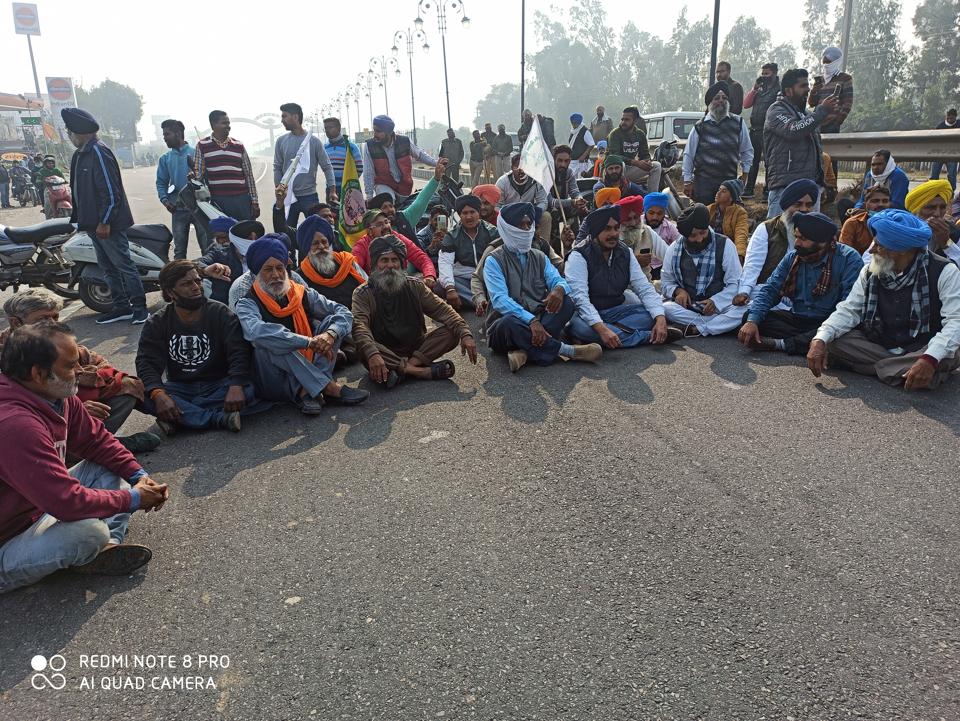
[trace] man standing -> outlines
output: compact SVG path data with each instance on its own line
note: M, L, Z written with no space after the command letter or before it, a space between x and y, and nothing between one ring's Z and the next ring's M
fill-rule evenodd
M470 143L469 147L470 151L470 158L469 162L471 182L471 188L475 187L480 184L481 176L484 167L485 151L487 146L478 130L473 130L473 139Z
M931 170L930 179L935 180L939 179L942 168L946 165L948 180L954 192L957 188L957 176L958 162L955 160L944 163L943 161L936 161L932 163ZM957 108L952 108L947 110L943 121L937 125L935 129L942 130L955 130L960 128L957 123L958 113Z
M838 98L838 102L822 122L820 126L820 133L839 133L842 125L852 108L854 97L852 78L849 74L841 71L843 60L843 51L839 48L832 46L824 49L822 56L824 75L815 77L815 82L809 93L809 107L816 107L824 100L829 97Z
M465 156L462 141L456 138L453 128L448 128L447 133L447 137L442 141L438 158L447 158L448 164L445 173L447 177L456 182L459 182L460 170L461 165Z
M890 385L904 384L905 390L936 389L960 364L960 268L927 249L932 234L928 224L904 210L886 209L869 218L868 225L875 235L875 249L869 266L863 270L849 295L820 327L811 344L807 357L808 366L817 378L828 366L830 357L837 359L857 373L873 376Z
M481 137L486 144L484 155L484 168L483 183L488 184L493 183L498 176L496 169L495 153L493 147L493 141L497 137L497 133L492 130L492 126L490 122L484 124L484 130L481 134Z
M460 223L447 232L441 244L438 261L439 279L447 290L447 302L455 309L460 309L462 305L472 307L471 278L489 243L500 237L495 227L480 219L481 199L471 194L458 197L454 208L460 217Z
M0 161L0 208L5 209L12 207L9 201L10 185L10 175L6 166Z
M716 83L722 82L726 84L728 88L727 96L730 104L729 113L733 115L741 116L744 106L744 90L742 85L731 77L731 66L729 62L725 61L719 61L716 67L715 76Z
M741 184L745 184L753 161L753 149L747 128L741 117L730 112L729 87L724 81L718 81L707 90L705 96L708 112L690 131L683 157L682 165L685 195L705 205L712 203L722 182L737 177L739 165Z
M592 120L590 125L589 132L597 143L601 141L606 141L613 128L613 123L612 119L605 115L605 107L599 104L596 109L596 115Z
M750 120L750 140L754 151L754 155L743 197L748 199L753 197L760 163L763 158L764 149L763 142L763 131L767 110L775 102L780 91L780 82L777 63L772 62L764 64L754 86L744 100L744 108L751 109Z
M334 170L319 138L303 128L303 112L301 106L295 103L287 103L280 106L282 124L288 132L276 139L273 167L274 184L278 191L282 189L286 194L285 204L288 208L286 222L291 228L296 227L300 214L306 215L320 201L317 189L317 172L319 167L324 171L327 203L338 202L338 196ZM288 187L282 183L283 177L295 163L296 168Z
M495 182L502 176L510 171L510 160L513 154L513 142L510 136L506 134L505 128L505 124L498 124L498 132L491 142L491 146L494 152L495 166L494 170L495 176L491 182Z
M806 69L791 69L785 73L781 82L782 93L768 110L765 121L763 141L766 157L766 174L765 185L768 192L768 218L776 217L784 211L779 198L789 184L798 179L808 179L814 181L819 188L824 185L824 175L821 144L819 128L827 117L838 107L838 99L831 95L820 101L812 115L806 111L806 100L810 88ZM819 210L820 194L819 189L814 199L814 209Z
M395 124L391 118L385 115L380 115L373 118L373 137L365 142L363 153L363 179L365 194L368 199L385 192L390 193L397 203L402 203L413 191L412 164L414 160L435 168L438 161L419 148L406 136L398 135L394 132Z
M70 328L52 320L18 328L6 342L0 361L0 437L8 440L0 457L0 594L33 583L64 567L88 574L126 575L150 561L152 554L147 547L123 543L131 514L137 510L159 510L170 496L168 486L154 482L129 451L86 411L77 395L78 348ZM84 459L68 471L64 462L68 454Z
M211 200L224 214L240 221L257 219L260 213L255 179L249 157L243 144L229 135L231 127L227 112L215 110L208 115L213 134L197 142L194 160L195 176L209 188Z
M347 149L349 147L352 156L359 176L363 176L363 161L359 148L342 134L341 122L339 118L330 117L323 119L324 131L329 141L323 145L334 172L335 189L338 194L342 188L342 180Z
M595 145L595 140L589 129L584 125L582 113L573 113L570 117L571 129L567 146L570 150L572 159L569 168L574 178L578 178L585 171L591 167L590 154Z
M636 106L630 106L623 110L620 125L611 131L607 139L607 154L619 156L625 161L624 176L635 183L645 183L648 192L659 192L660 180L662 170L659 162L651 160L644 123Z
M77 148L71 160L71 188L74 204L70 221L80 230L87 231L93 242L99 266L105 276L112 297L113 309L96 319L97 324L107 324L130 319L133 324L143 324L148 318L145 294L139 273L130 256L126 230L134 223L122 183L119 166L112 151L98 139L99 125L90 113L77 108L62 108L61 115L72 143Z
M191 222L194 227L201 253L205 253L210 249L211 243L205 228L179 198L180 191L186 186L189 175L192 171L195 151L184 139L185 127L182 122L174 119L166 119L161 124L164 142L169 150L158 159L156 178L156 188L160 201L171 214L171 221L174 244L174 259L186 259Z

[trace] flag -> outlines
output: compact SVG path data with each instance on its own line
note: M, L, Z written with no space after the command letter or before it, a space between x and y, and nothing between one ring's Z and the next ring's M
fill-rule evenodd
M338 224L342 240L348 251L365 233L363 226L363 216L366 210L363 192L360 183L355 160L352 153L351 146L348 140L346 150L340 197L340 206Z
M531 130L521 150L520 167L524 172L542 185L549 194L554 185L554 162L552 154L543 137L538 116L535 115Z

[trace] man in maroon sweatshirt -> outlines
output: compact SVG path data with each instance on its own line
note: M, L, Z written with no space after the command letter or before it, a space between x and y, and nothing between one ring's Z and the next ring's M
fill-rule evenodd
M0 438L5 439L0 457L0 593L32 583L57 570L70 567L81 572L123 576L148 562L152 552L143 546L122 543L132 511L159 509L170 495L166 484L155 483L132 455L100 422L89 415L78 396L77 373L81 370L78 346L69 327L53 320L15 329L6 341L0 359ZM68 471L64 462L68 454L85 459Z

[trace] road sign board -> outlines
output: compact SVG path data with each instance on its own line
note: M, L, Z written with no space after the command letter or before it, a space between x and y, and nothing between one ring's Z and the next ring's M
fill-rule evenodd
M40 35L39 17L38 16L37 5L25 3L12 3L13 8L15 31L18 34L31 35Z

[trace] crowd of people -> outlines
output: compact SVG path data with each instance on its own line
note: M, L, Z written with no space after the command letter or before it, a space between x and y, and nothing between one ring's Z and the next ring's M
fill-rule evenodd
M464 314L474 313L488 347L513 372L562 360L597 363L609 352L736 332L746 350L803 356L815 377L830 367L851 370L909 390L937 389L960 365L960 230L947 211L954 192L947 180L930 180L906 192L892 156L879 150L865 179L863 194L841 226L819 210L825 167L819 133L838 130L852 99L852 80L838 70L835 48L824 51L825 74L810 90L805 69L787 70L779 81L771 64L746 95L725 63L705 95L705 113L689 140L682 173L691 201L673 220L669 194L660 191L660 163L651 159L639 110L626 107L616 128L601 105L589 126L575 113L567 143L551 142L556 183L549 191L523 170L521 159L488 125L469 148L473 187L448 207L434 192L466 154L451 141L433 158L379 115L362 150L343 137L337 118L324 119L325 143L304 129L301 106L289 102L280 109L288 133L276 140L272 233L264 227L246 149L229 134L229 118L222 110L210 113L211 134L189 149L178 120L162 124L169 151L157 164L157 195L175 218L175 257L159 274L163 305L150 315L123 233L133 223L115 157L99 140L97 120L81 109L65 109L62 116L77 149L71 164L75 223L94 238L116 306L96 322L143 324L133 374L78 344L70 328L59 322L60 300L43 290L21 290L3 305L10 327L0 338L0 433L21 440L0 457L0 592L27 585L62 567L89 573L127 573L150 560L149 548L123 542L131 513L162 508L170 488L151 479L135 455L161 441L156 434L115 437L133 409L154 417L164 437L190 429L241 432L244 417L288 403L310 417L324 413L324 407L363 405L372 392L337 382L337 370L359 361L373 387L388 391L415 380L445 381L457 373L451 350L476 365L480 349ZM204 182L222 215L198 223L202 258L186 260L189 225L197 216L178 204L176 192L192 176ZM751 230L741 202L761 153L765 153L769 217ZM762 149L733 108L765 105ZM606 142L593 190L583 193L575 179L591 171L590 150ZM434 168L433 178L416 194L412 174L413 160ZM347 206L361 193L360 233L348 232ZM352 162L363 181L346 179ZM321 202L316 181L322 170L325 192ZM532 113L520 130L531 133ZM496 181L486 175L492 157Z

